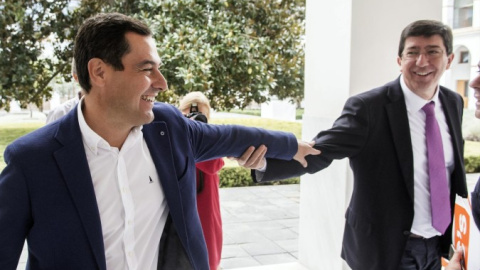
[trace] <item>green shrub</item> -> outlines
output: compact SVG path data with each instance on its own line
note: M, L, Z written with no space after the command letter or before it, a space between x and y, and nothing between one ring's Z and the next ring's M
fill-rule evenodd
M469 157L465 157L465 167L466 173L475 173L480 172L480 156L467 156Z
M254 184L250 176L250 170L247 169L242 167L223 167L219 172L220 183L220 187L234 187L249 186Z
M299 184L299 177L295 178L278 181L274 181L262 183L254 183L250 175L250 170L242 167L224 167L219 173L220 183L220 187L238 187L260 185L267 185L290 184Z

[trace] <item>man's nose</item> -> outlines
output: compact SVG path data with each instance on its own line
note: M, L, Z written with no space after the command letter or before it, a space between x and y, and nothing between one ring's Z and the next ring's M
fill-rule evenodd
M419 66L427 66L429 64L429 60L427 56L423 53L420 53L417 58L416 61L416 65Z
M157 70L155 74L155 80L152 86L157 89L160 89L160 91L164 91L168 89L168 85L167 81L163 75L160 71L161 70Z

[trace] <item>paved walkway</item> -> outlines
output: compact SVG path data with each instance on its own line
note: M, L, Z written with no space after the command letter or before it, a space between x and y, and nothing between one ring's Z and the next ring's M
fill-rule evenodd
M279 269L283 265L282 269L297 269L298 265L289 263L298 262L298 232L299 202L300 196L299 185L283 185L279 186L268 186L220 189L222 214L224 222L224 247L221 266L225 269L247 268L243 270L256 270ZM480 173L467 175L468 190L472 191L479 177Z
M220 188L221 207L224 231L224 244L221 265L223 269L250 270L256 270L303 269L294 263L298 261L298 228L300 189L300 185L279 185L275 186L263 186L232 188ZM474 185L479 178L480 173L467 175L469 190L473 190ZM25 269L26 257L26 251L21 257L18 269Z
M230 188L220 188L221 206L224 231L224 244L221 265L223 269L229 269L296 262L298 255L298 242L299 192L299 185L279 185L275 186L265 186ZM20 260L18 270L25 269L27 254L26 245ZM295 269L290 267L284 269Z
M226 269L294 262L298 259L298 228L299 206L299 185L277 185L275 186L264 186L233 188L221 188L220 193L224 232L224 243L221 266Z

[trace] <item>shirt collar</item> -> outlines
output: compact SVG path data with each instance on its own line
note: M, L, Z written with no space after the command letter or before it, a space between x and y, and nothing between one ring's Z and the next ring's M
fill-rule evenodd
M438 85L434 95L431 100L426 100L417 95L411 90L409 89L404 80L404 76L402 74L400 77L400 84L404 95L407 108L408 109L414 112L421 110L423 106L432 101L437 105L440 104L438 94L439 96L439 87Z
M78 120L82 137L84 143L87 147L93 154L97 155L99 148L106 149L110 150L112 148L106 140L105 140L89 127L85 120L82 109L84 100L83 96L78 103L77 110ZM133 128L130 132L129 136L128 136L123 148L131 146L137 139L143 136L142 130L144 126L139 126Z
M82 109L84 100L83 96L78 103L77 110L78 120L83 141L87 148L93 152L93 154L97 155L98 149L100 147L109 149L110 147L108 143L91 129L86 122L83 113Z

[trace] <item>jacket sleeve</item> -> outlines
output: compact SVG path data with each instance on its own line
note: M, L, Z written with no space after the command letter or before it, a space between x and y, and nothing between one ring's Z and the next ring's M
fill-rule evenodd
M177 108L171 105L162 103L156 103L154 107L155 122L164 122L168 126L170 134L175 134L176 138L172 140L172 144L178 142L189 148L188 152L191 153L194 163L228 156L237 157L241 156L249 146L259 147L262 144L268 147L266 157L288 160L292 159L298 150L298 141L294 134L289 132L276 131L253 127L249 127L238 125L220 125L208 124L197 121L192 121L184 116Z
M7 147L4 154L6 166L0 175L0 265L0 269L15 270L17 266L22 251L26 236L31 225L30 205L28 197L27 185L21 170L16 166L11 154L12 147Z
M186 119L184 120L192 149L196 163L207 160L229 156L237 157L241 156L246 149L251 146L258 147L263 144L267 146L268 150L265 157L275 158L285 160L291 160L298 150L298 145L296 137L291 133L237 125L212 125Z
M267 159L267 167L264 173L253 171L252 178L257 182L286 179L299 176L308 173L313 174L329 166L334 159L341 159L354 156L362 150L368 138L369 126L371 121L368 106L361 96L355 96L348 99L343 109L341 116L336 120L331 128L327 130L319 132L313 139L315 142L315 148L321 151L321 155L307 156L308 167L304 168L294 160L289 161L274 159Z

